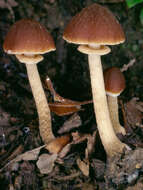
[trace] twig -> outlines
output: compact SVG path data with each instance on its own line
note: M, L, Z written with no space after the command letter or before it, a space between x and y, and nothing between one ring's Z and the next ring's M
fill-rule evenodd
M124 64L122 68L119 70L122 72L126 71L135 64L136 60L137 59L133 59L131 60L130 60L128 64Z

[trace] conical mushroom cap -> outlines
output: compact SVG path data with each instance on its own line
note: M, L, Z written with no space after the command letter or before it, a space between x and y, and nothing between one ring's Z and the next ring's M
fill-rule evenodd
M120 69L116 67L112 67L107 69L104 71L104 77L105 89L107 94L112 96L116 96L120 95L120 94L125 88L125 79L123 74L120 70Z
M120 24L119 23L111 12L106 8L102 6L95 3L85 8L79 13L74 16L71 20L67 26L64 31L63 37L67 42L79 44L93 44L108 45L112 45L119 44L125 41L125 36Z
M3 46L4 51L10 54L43 54L53 50L55 50L55 45L52 37L45 27L40 24L39 22L29 19L24 19L17 21L11 28L6 36Z

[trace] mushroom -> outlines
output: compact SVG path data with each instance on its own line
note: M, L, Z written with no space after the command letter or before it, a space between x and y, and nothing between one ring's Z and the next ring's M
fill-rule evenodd
M108 105L110 114L111 122L112 120L113 127L116 133L122 133L124 135L126 134L125 130L120 124L119 120L118 105L118 97L125 88L125 80L124 76L120 70L120 69L116 67L112 67L110 68L105 70L104 73L104 78L105 88L107 96Z
M55 50L55 45L53 40L46 28L36 21L29 19L23 19L18 21L11 27L11 28L5 38L3 46L4 51L9 54L14 54L20 62L25 63L29 80L35 101L37 109L39 120L39 126L40 134L44 143L47 143L54 138L54 136L52 132L51 123L51 118L50 111L44 91L41 82L37 68L36 64L43 60L43 56L41 54L47 53L51 51Z
M91 81L92 91L94 106L95 113L97 122L97 125L101 140L105 150L108 156L112 156L122 152L125 144L120 141L117 137L115 133L111 121L107 101L105 90L101 60L101 55L109 54L110 48L104 45L114 45L122 43L125 41L124 33L120 25L116 19L110 11L106 8L95 3L85 8L79 13L74 16L71 20L67 26L64 31L63 37L67 42L71 43L80 44L78 49L81 53L88 54L88 59Z

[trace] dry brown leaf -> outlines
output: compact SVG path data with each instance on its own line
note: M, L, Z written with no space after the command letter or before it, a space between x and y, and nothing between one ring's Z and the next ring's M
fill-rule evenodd
M52 103L49 103L50 111L55 113L55 114L59 116L63 116L71 114L75 112L77 112L81 110L81 106L79 105L75 105L77 104L73 105L72 104L65 102L56 102Z
M53 96L54 100L55 101L60 102L64 101L64 98L63 98L57 93L56 92L54 89L53 85L49 77L47 77L45 81L46 86L50 91Z
M50 91L53 96L53 98L55 102L51 103L49 103L50 110L59 116L62 116L71 114L77 112L81 110L81 105L83 105L88 104L93 102L92 100L80 102L79 101L75 101L61 97L54 89L53 85L49 77L47 77L45 82L47 87Z
M80 143L81 143L86 140L87 140L87 148L85 150L85 158L88 160L89 155L94 151L95 140L96 136L96 130L93 134L93 135L88 134L84 134L84 135L79 134L79 132L73 132L72 134L73 140L72 142L67 144L61 151L58 156L60 158L62 158L66 156L66 155L70 150L73 144L74 145Z
M40 151L44 146L45 148L45 145L44 145L42 146L41 146L35 149L31 150L19 155L15 158L7 163L4 167L0 169L0 172L8 166L13 163L18 162L24 160L36 160L38 157L38 155Z
M140 108L143 108L143 103L138 101L138 98L132 98L130 101L125 104L124 105L125 112L127 125L131 126L133 128L136 126L138 126L142 124L142 121L143 115L141 111L142 109Z
M52 172L54 165L54 163L57 158L57 154L53 154L51 155L47 154L44 154L40 155L40 156L36 164L37 164L37 166L42 174L47 174L51 172Z
M57 102L49 103L50 110L59 116L62 116L71 114L75 112L77 112L81 110L82 110L81 107L81 105L89 104L92 103L92 100L80 102L67 99L65 99L63 98L64 101L60 102Z
M44 145L42 146L41 146L37 148L33 149L22 154L21 154L14 159L13 161L17 162L23 160L36 160L38 157L39 151L40 153L41 148L45 147L45 145Z
M70 135L63 135L65 136L58 137L54 139L45 146L46 149L51 153L58 153L62 150L64 146L68 144L70 141Z
M73 144L77 144L82 142L86 140L87 140L87 146L85 150L85 158L88 159L90 155L91 155L94 150L96 137L96 130L92 135L90 134L85 134L83 135L82 133L82 135L77 132L73 132L72 134L73 140Z
M90 134L80 134L77 130L76 132L72 132L72 135L71 133L73 140L73 144L77 144L82 142L86 140L87 140L87 139L89 135Z
M58 155L59 159L64 158L67 154L67 152L68 154L70 150L72 145L72 142L66 145L65 146L59 153Z
M84 162L86 161L81 161L80 157L79 159L78 157L77 161L76 161L79 168L85 176L89 176L89 162L88 161Z
M47 87L50 91L53 96L55 102L63 102L70 103L74 105L74 104L79 105L81 105L90 103L94 102L92 100L80 102L79 101L75 101L68 99L64 98L57 93L54 88L52 82L49 77L47 77L45 82Z
M16 161L17 161L26 160L24 161L29 160L37 160L39 152L40 152L41 148L43 148L43 146L41 147L39 147L35 149L28 151L18 156Z
M65 121L63 125L58 131L59 134L66 133L64 132L69 132L70 130L74 128L78 128L82 123L80 117L77 113L74 113L69 119Z

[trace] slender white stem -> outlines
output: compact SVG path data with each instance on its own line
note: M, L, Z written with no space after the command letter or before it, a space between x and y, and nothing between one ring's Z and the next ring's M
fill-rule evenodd
M43 90L43 89L39 75L36 64L26 64L27 71L29 80L33 94L35 101L37 109L39 120L39 126L40 134L44 143L48 143L50 141L54 138L52 131L51 122L51 118L50 111L45 94Z
M105 90L103 75L102 69L101 60L100 56L95 54L88 54L90 73L91 79L92 93L93 97L94 107L96 117L97 125L102 143L108 156L112 156L118 153L121 153L125 145L118 139L114 131L110 118L110 116L108 108L106 95Z
M122 133L124 135L126 133L124 128L120 125L119 119L118 104L118 98L116 97L114 97L107 95L108 102L109 112L110 112L110 116L114 130L115 130L115 133Z

